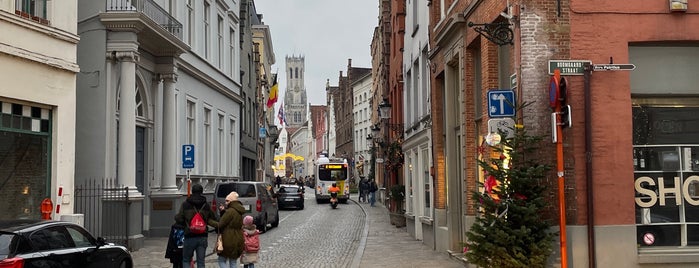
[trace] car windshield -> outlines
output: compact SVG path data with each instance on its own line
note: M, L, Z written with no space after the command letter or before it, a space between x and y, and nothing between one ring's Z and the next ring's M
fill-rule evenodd
M230 183L228 184L223 184L219 185L219 189L217 195L218 198L225 198L230 192L235 191L239 194L240 197L256 197L255 185L246 183Z

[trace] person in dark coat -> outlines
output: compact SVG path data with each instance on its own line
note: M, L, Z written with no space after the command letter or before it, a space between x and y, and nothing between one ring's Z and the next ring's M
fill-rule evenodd
M183 267L189 267L191 261L194 253L196 251L197 268L205 268L205 260L207 244L208 232L197 234L191 233L189 229L189 224L194 216L198 211L206 224L218 229L218 223L215 219L215 215L208 204L206 199L203 195L203 186L196 184L191 187L192 194L182 205L177 215L175 215L175 220L176 224L187 227L184 231L183 260Z
M359 198L359 202L364 202L368 203L369 185L368 180L365 178L361 178L359 185L359 194L360 192Z
M242 204L238 199L238 192L231 192L225 199L226 206L224 212L219 221L219 231L222 235L223 251L218 254L219 268L230 267L236 267L238 258L242 255L244 248L244 239L242 231L243 223L243 218L242 216L246 211Z
M183 257L182 250L184 234L184 227L177 224L172 224L171 229L166 249L165 258L168 258L173 265L173 268L182 268L183 262Z

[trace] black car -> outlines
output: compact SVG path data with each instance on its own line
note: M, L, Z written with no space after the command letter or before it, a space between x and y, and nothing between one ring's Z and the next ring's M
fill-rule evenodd
M304 189L296 185L281 185L277 193L277 201L279 208L283 208L294 207L300 209L304 209Z
M79 225L68 222L45 220L12 220L10 221L0 221L0 267L24 267L28 268L41 267L97 267L102 268L113 267L128 268L133 267L133 262L129 251L124 247L105 242L103 238L94 238L89 232Z

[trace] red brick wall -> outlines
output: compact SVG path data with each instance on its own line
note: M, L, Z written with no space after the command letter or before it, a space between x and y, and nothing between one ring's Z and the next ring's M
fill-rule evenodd
M608 63L611 56L615 63L629 63L628 52L629 43L638 42L663 42L667 43L699 40L699 31L695 30L699 22L699 10L699 4L690 1L687 13L669 13L668 8L668 1L655 0L633 5L620 1L582 0L571 0L570 8L571 58L589 60L598 64ZM635 223L632 151L631 106L629 72L618 71L616 72L593 72L591 80L592 142L592 177L594 181L595 225L631 224ZM571 100L580 103L584 100L582 78L572 80ZM577 174L580 181L584 179L585 156L582 149L575 152L575 169L581 171ZM576 129L582 130L583 122L583 110L574 107ZM584 148L584 135L573 135L575 148ZM584 199L585 189L581 188L576 190L577 200Z

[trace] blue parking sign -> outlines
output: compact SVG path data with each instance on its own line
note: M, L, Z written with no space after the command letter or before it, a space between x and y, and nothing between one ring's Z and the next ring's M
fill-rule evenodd
M513 117L515 114L515 98L514 91L510 90L490 90L488 93L488 113L490 117Z
M194 158L195 154L194 153L194 145L183 145L182 148L182 167L185 169L189 169L194 168Z

